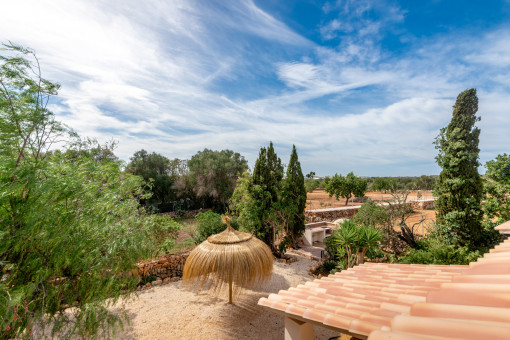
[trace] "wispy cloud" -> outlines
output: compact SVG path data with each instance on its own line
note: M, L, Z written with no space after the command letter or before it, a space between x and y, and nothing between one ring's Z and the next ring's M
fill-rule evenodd
M435 173L433 139L450 118L453 101L457 93L469 87L479 87L483 156L486 161L510 143L509 122L506 102L509 94L508 29L480 34L475 41L448 32L431 40L414 39L402 53L395 54L383 47L382 40L405 22L405 12L391 2L342 1L322 7L330 19L317 28L325 44L314 43L248 0L235 2L207 1L125 1L121 2L21 0L4 4L0 20L0 41L12 40L36 49L47 77L63 84L59 99L52 107L59 118L82 134L102 140L113 138L119 141L118 155L126 160L141 147L171 157L187 158L205 147L216 149L230 148L242 153L253 164L260 148L272 140L285 163L293 143L297 145L304 171L314 170L319 174L354 171L364 175L393 175Z

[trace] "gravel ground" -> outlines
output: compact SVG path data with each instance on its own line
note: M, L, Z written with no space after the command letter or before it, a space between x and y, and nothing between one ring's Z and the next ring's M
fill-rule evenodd
M284 339L284 316L257 305L259 298L299 284L314 279L307 273L314 261L300 257L297 262L286 264L275 262L272 278L265 286L257 290L245 290L232 306L228 304L228 296L215 297L202 293L196 293L185 290L182 286L182 281L174 282L144 290L139 293L138 299L120 303L127 311L131 322L122 332L117 335L117 339L219 339L223 340L236 339ZM324 328L315 326L315 339L328 339L339 334ZM349 339L344 335L341 339Z

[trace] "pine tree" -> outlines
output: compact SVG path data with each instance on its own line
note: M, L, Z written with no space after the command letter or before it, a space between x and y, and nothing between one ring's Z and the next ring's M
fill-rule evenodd
M295 145L293 145L293 149L291 155L286 174L287 178L285 179L282 197L282 208L288 212L287 223L287 235L292 246L297 242L297 238L301 236L305 229L305 220L304 211L306 204L306 191L304 183L304 177L302 172Z
M478 172L479 142L480 129L475 127L475 123L481 119L475 115L478 109L478 100L475 89L469 89L459 94L455 104L451 121L447 127L442 129L435 141L436 149L440 149L436 161L442 169L433 194L438 198L435 203L436 211L436 222L441 227L442 233L454 243L477 247L482 233L481 221L483 216L481 205L483 190L482 180Z

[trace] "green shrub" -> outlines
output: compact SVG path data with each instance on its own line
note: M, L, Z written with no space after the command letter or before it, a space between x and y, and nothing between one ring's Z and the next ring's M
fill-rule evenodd
M175 241L178 235L178 231L183 227L169 216L165 215L151 215L147 220L145 227L149 236L151 240L157 247L158 254L163 254L170 253L175 245Z
M384 253L377 247L370 247L367 251L365 255L367 257L370 259L382 258L384 257Z
M449 244L437 238L429 238L419 242L419 249L411 249L408 254L400 258L399 263L414 264L440 264L444 265L459 264L464 265L477 260L481 255L481 251L471 251L466 247L457 247L451 244Z
M141 285L146 285L144 284L150 283L157 280L157 277L155 275L152 275L143 277L142 278L140 282Z
M352 220L356 225L360 225L375 226L380 227L385 226L390 223L390 218L387 210L383 207L372 201L365 201L362 205L357 213L353 216Z
M195 220L197 223L196 231L193 237L196 244L200 244L204 241L211 235L219 233L225 230L226 226L223 222L220 214L211 211L207 211L196 215ZM230 223L232 227L237 230L238 226L237 220L231 217Z
M365 255L370 248L377 248L378 244L382 237L382 234L380 230L372 226L361 225L357 225L351 220L347 220L341 224L340 229L336 230L331 237L333 238L333 244L339 248L343 248L345 252L345 263L349 269L350 268L357 264L362 264Z
M343 260L346 255L345 249L343 247L339 247L335 244L334 240L336 239L338 233L338 229L334 230L332 235L328 237L323 240L325 247L325 251L330 261L333 261L338 263L338 261Z

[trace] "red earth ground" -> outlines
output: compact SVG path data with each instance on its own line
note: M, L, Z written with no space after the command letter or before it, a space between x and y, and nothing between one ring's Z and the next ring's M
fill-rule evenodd
M310 193L307 194L307 202L306 209L320 209L338 207L345 207L345 199L340 197L337 201L335 197L331 197L322 189L317 189ZM432 224L435 220L435 210L417 210L412 214L410 215L406 221L408 226L411 227L416 224L416 234L422 234L427 232L427 228L431 228ZM392 199L392 193L374 192L368 192L364 195L376 202L384 202ZM432 191L421 190L417 191L409 191L408 200L425 199L433 199ZM350 199L348 206L358 206L363 203L358 202L352 202ZM423 220L421 224L418 223Z

